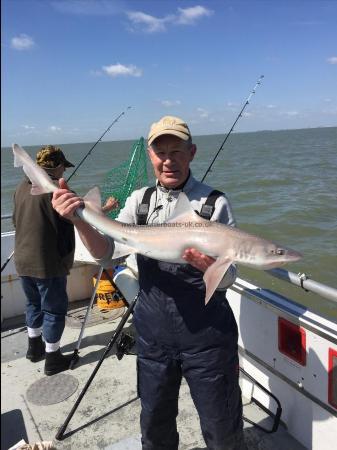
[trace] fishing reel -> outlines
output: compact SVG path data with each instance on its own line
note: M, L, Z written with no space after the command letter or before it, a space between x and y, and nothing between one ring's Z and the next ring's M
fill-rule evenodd
M130 354L135 354L130 352L135 343L135 339L133 335L129 333L126 333L122 332L121 335L116 344L116 355L118 360L121 360L125 354L129 355Z

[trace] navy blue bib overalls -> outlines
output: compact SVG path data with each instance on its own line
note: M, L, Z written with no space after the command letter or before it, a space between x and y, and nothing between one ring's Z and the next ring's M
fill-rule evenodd
M216 450L243 449L242 436L242 414L241 393L238 382L239 371L237 342L238 334L236 322L224 292L217 291L205 307L205 289L201 272L189 265L162 262L138 255L137 259L139 273L140 295L134 311L134 324L137 330L138 374L138 388L142 406L141 417L142 445L143 450L177 450L179 439L176 424L176 417L178 413L178 395L182 377L186 379L195 405L199 415L203 436L208 449Z

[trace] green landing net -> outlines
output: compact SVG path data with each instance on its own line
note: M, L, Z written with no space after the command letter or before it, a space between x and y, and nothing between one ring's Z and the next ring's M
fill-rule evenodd
M119 208L114 210L107 214L110 218L115 219L118 215L119 211L124 207L126 200L133 191L142 187L148 185L147 162L144 139L142 136L138 141L134 143L131 149L129 158L119 166L110 170L103 181L101 188L102 204L111 196L118 200L119 204Z

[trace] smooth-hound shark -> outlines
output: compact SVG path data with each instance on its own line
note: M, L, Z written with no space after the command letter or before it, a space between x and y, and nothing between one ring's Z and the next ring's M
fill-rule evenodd
M216 259L208 268L203 277L206 287L205 304L210 299L230 265L236 263L263 270L281 266L287 263L299 260L303 256L298 252L230 226L203 219L193 210L188 199L184 193L179 194L174 212L164 224L152 225L137 225L125 224L107 217L101 210L101 198L99 189L95 187L89 191L84 198L84 207L77 208L76 214L100 232L113 238L115 242L120 244L115 247L114 258L134 253L138 253L158 260L177 263L188 263L181 258L186 248L193 248ZM14 167L22 166L24 171L32 183L31 193L35 195L54 192L57 188L45 170L38 166L25 151L18 144L13 144L14 160Z

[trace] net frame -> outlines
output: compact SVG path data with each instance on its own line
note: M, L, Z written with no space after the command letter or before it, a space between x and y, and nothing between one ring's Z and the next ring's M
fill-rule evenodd
M129 158L117 167L111 169L106 175L100 187L102 200L103 205L109 197L113 197L117 200L119 204L118 208L111 211L107 214L110 218L115 219L118 215L120 211L124 206L127 198L130 196L133 191L148 185L148 181L147 162L145 142L143 137L142 137L132 145Z

